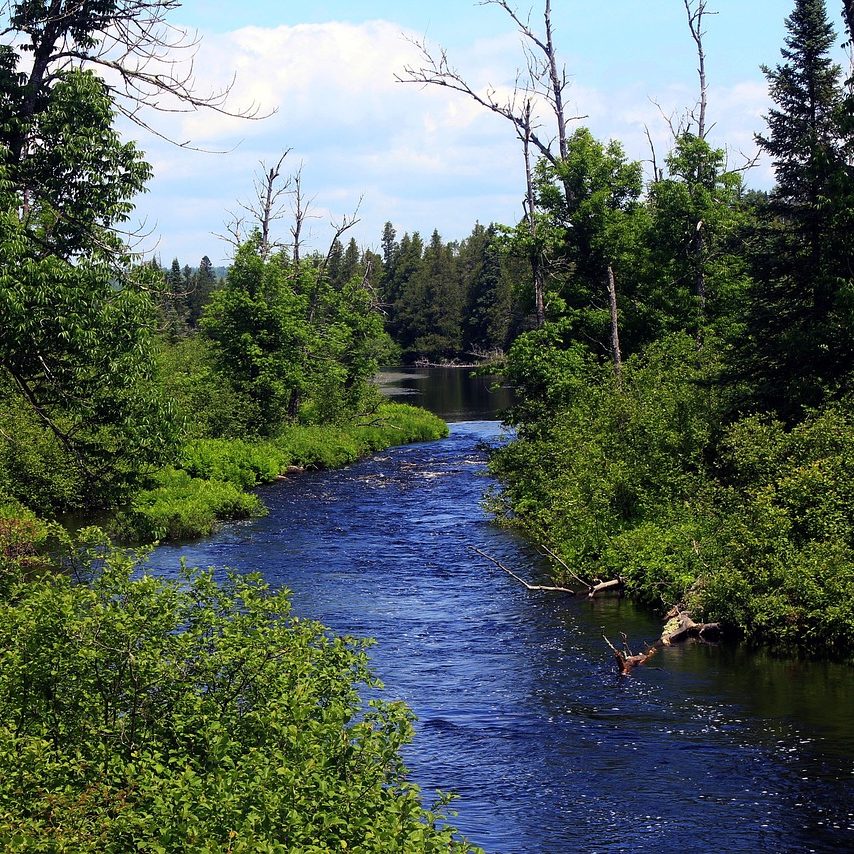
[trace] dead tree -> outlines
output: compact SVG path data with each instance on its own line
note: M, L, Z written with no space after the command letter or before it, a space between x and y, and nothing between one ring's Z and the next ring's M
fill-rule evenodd
M529 264L531 264L534 292L535 310L537 326L541 327L545 323L544 274L544 261L538 241L534 186L530 151L532 127L532 99L527 97L522 112L523 130L517 129L517 133L523 144L526 185L526 196L524 208L530 236Z
M705 66L705 53L703 43L703 38L705 34L703 30L703 17L707 14L717 14L706 10L706 0L682 0L687 14L689 28L697 50L698 61L699 95L696 107L696 114L692 113L697 125L697 138L705 140L707 132L706 124L707 94L708 90Z
M708 99L708 90L705 59L703 19L706 14L717 14L706 10L706 0L683 0L687 16L690 32L696 46L698 61L699 94L695 109L690 114L696 123L698 140L705 141L708 131L706 118ZM700 220L695 226L691 239L690 253L694 260L694 288L700 312L701 319L705 317L706 306L705 247L704 222ZM702 181L702 164L698 164L695 181Z
M281 156L274 166L269 168L262 162L263 177L255 180L255 188L256 194L255 205L248 208L249 212L258 218L261 233L260 248L261 257L266 260L275 244L271 241L270 231L272 222L284 216L284 206L280 201L283 195L288 192L290 184L290 177L280 182L282 165L291 149L287 149Z
M215 235L230 245L235 250L247 240L254 230L259 234L259 254L263 260L267 261L272 252L283 245L272 237L272 227L274 222L285 217L285 206L283 197L291 194L291 184L295 180L293 176L283 176L281 171L285 160L291 149L287 149L280 157L274 166L268 167L264 161L260 163L261 171L253 177L254 196L250 201L238 203L241 213L231 213L231 219L225 224L226 233Z
M445 48L433 50L422 40L412 41L421 54L422 63L419 67L407 66L396 78L399 82L438 86L463 93L487 110L511 122L523 146L527 189L525 205L526 221L530 230L532 246L537 246L533 185L531 170L531 146L544 158L554 165L567 155L567 125L584 116L567 116L564 97L569 81L565 68L559 63L554 42L550 0L544 0L544 34L538 34L532 26L529 18L523 19L506 0L482 0L482 5L497 5L508 15L522 38L526 64L526 74L524 80L517 74L516 84L511 95L503 99L492 86L483 91L476 90L450 62ZM545 318L544 301L544 268L541 257L532 258L532 268L537 326L542 326ZM533 113L534 103L540 99L544 100L553 116L555 132L551 138L543 135ZM564 186L568 202L570 198L569 188ZM556 139L557 153L552 149Z
M610 263L607 268L607 289L609 301L610 327L610 344L614 374L619 387L622 383L622 375L621 371L622 361L619 336L618 310L615 280L613 267Z

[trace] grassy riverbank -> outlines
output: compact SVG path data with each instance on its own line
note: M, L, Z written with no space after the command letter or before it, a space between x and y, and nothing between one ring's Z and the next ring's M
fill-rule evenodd
M209 535L218 522L262 515L266 512L261 499L246 490L299 470L341 467L390 446L437 439L447 435L447 427L443 421L425 410L403 404L384 403L373 414L346 424L314 425L288 424L273 438L262 440L228 439L195 439L186 443L176 464L158 471L153 486L138 493L128 508L116 516L116 531L121 539L139 542L190 539Z

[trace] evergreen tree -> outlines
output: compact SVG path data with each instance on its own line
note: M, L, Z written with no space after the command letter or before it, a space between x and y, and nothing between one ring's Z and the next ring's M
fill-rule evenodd
M218 280L209 257L205 254L200 261L198 270L194 273L192 287L187 295L188 313L187 321L190 329L197 329L204 309L217 286Z
M511 300L509 283L502 273L500 256L495 225L485 228L477 223L471 235L461 247L459 265L466 296L466 301L463 322L463 348L469 352L488 352L503 349L507 341L510 322Z
M333 286L339 287L342 281L343 246L340 241L336 238L333 242L328 255L328 259L326 265L326 274Z
M390 303L389 331L393 338L405 349L411 345L414 339L406 331L410 325L405 317L410 311L407 298L404 294L413 278L422 267L423 242L419 233L415 231L411 237L405 232L395 253L394 262L390 272L386 267L386 280L384 288L384 300Z
M341 264L340 287L348 282L355 276L361 273L360 266L360 252L357 244L354 238L351 238L344 252Z
M391 308L399 295L395 290L396 270L400 252L400 247L395 238L397 233L390 222L386 222L384 228L381 241L382 253L382 275L380 283L381 298L385 305Z
M452 247L444 244L438 231L434 229L429 245L425 248L422 262L416 272L407 279L398 302L399 343L413 355L432 357L449 357L459 353L461 346L461 328L462 296L458 278L455 273ZM404 251L401 243L401 256Z
M797 417L803 407L818 405L828 396L843 391L854 367L854 248L852 240L851 169L846 163L841 70L828 55L836 40L822 0L796 0L795 9L786 20L788 35L782 53L785 62L765 71L775 106L767 116L768 134L757 138L762 149L772 156L778 182L769 205L770 216L758 238L757 283L750 302L749 333L742 351L752 389L752 405L776 410L786 417Z

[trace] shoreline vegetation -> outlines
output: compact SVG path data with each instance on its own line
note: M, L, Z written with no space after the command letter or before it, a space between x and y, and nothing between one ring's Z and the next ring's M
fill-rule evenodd
M391 446L438 439L447 435L448 427L443 421L425 410L405 404L387 402L379 405L374 412L349 423L321 425L287 424L276 437L268 439L204 438L192 440L185 445L175 465L164 468L154 477L155 485L138 493L129 505L115 516L114 530L120 541L143 543L196 539L210 535L218 523L264 515L266 510L260 498L248 490L306 469L324 469L344 466Z

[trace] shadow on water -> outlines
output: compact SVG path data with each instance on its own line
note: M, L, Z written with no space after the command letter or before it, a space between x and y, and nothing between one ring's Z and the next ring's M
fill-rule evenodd
M336 632L376 637L371 658L390 698L404 699L418 715L416 740L405 752L413 777L429 795L436 788L459 793L457 826L489 852L659 852L663 850L750 852L842 851L854 849L852 761L854 754L854 681L849 667L775 660L740 648L692 645L668 649L627 679L617 676L601 636L625 631L637 646L659 634L658 621L625 601L600 601L531 593L471 550L475 545L531 579L545 576L545 567L529 543L491 525L479 502L488 483L482 441L496 441L501 426L492 420L454 423L448 440L392 449L344 470L312 473L262 489L269 517L226 528L202 544L157 549L150 562L161 573L173 572L181 554L192 564L259 571L272 583L292 589L296 613L321 620Z
M502 387L497 376L473 376L470 368L411 367L406 366L383 370L376 380L383 393L391 400L422 406L450 422L464 421L471 419L499 419L512 403L510 388Z

